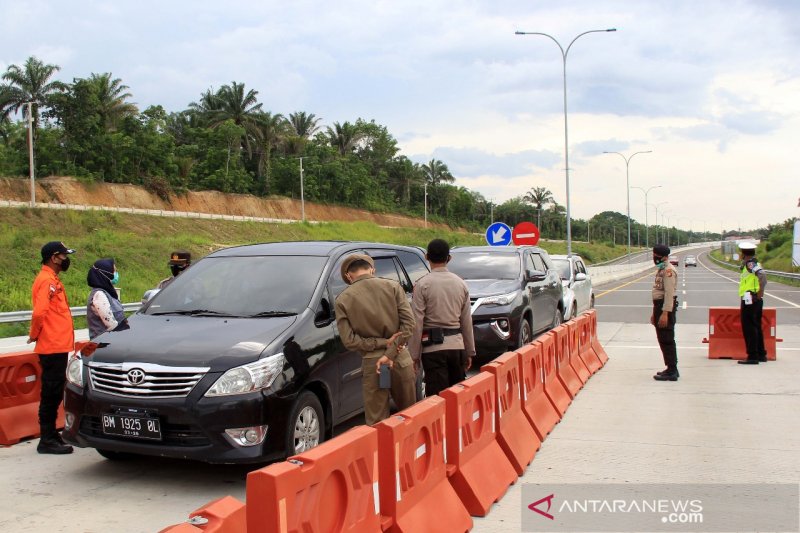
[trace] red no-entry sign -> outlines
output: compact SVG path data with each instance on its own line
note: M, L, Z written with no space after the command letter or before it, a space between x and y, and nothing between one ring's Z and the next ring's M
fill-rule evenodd
M535 245L539 242L540 234L536 225L531 222L521 222L515 226L512 233L512 238L515 245Z

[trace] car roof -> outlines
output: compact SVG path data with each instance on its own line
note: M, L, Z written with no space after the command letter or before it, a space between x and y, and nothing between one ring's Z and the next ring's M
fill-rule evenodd
M408 251L419 254L420 250L414 247L362 241L291 241L287 242L278 242L251 244L226 248L211 253L206 257L260 256L279 255L331 256L351 250L370 249L378 247L401 251Z
M451 253L465 252L469 253L480 252L520 252L526 249L538 252L547 252L543 249L536 246L459 246L451 249Z
M571 258L583 260L581 256L577 254L573 254L569 256L562 254L551 254L549 255L551 259L567 259Z

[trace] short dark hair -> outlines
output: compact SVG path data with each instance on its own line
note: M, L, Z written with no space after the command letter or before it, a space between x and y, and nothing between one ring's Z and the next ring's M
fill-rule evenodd
M347 269L347 273L352 273L363 269L367 269L373 266L367 261L363 259L358 259L351 262Z
M427 245L427 255L429 260L434 263L442 263L446 262L449 255L450 249L449 245L444 239L434 239Z

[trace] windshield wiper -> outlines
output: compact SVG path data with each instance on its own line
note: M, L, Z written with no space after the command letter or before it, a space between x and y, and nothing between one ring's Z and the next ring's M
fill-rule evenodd
M247 318L270 317L282 317L295 316L299 313L287 311L281 311L273 310L271 311L263 311L252 315L248 315Z
M229 313L211 310L203 309L193 309L191 310L182 310L164 311L152 313L150 314L155 315L172 315L170 314L179 315L195 316L204 315L219 316L232 317L236 317L239 315L234 315Z

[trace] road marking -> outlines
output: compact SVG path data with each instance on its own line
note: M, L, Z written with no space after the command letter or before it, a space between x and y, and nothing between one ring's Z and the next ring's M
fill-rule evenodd
M620 289L621 288L630 285L639 281L647 277L652 276L652 273L648 273L644 275L629 282L609 290L596 295L596 299L600 297Z
M682 304L682 309L687 309L687 303L685 300ZM685 295L685 292L684 293Z
M800 308L800 304L796 304L793 302L784 299L765 291L764 294L765 296L769 296L783 302L788 304L796 308ZM705 268L710 272L722 278L737 284L739 283L739 281L728 277L718 273L712 270L705 265L701 265ZM711 253L709 252L703 252L706 253Z
M610 342L602 344L606 350L617 349L659 349L661 348L657 345L616 345ZM683 350L707 350L708 346L686 346L678 345L676 349ZM800 348L790 347L781 347L777 349L779 352L790 351L800 351Z
M686 294L686 290L683 290L682 293L684 296Z

